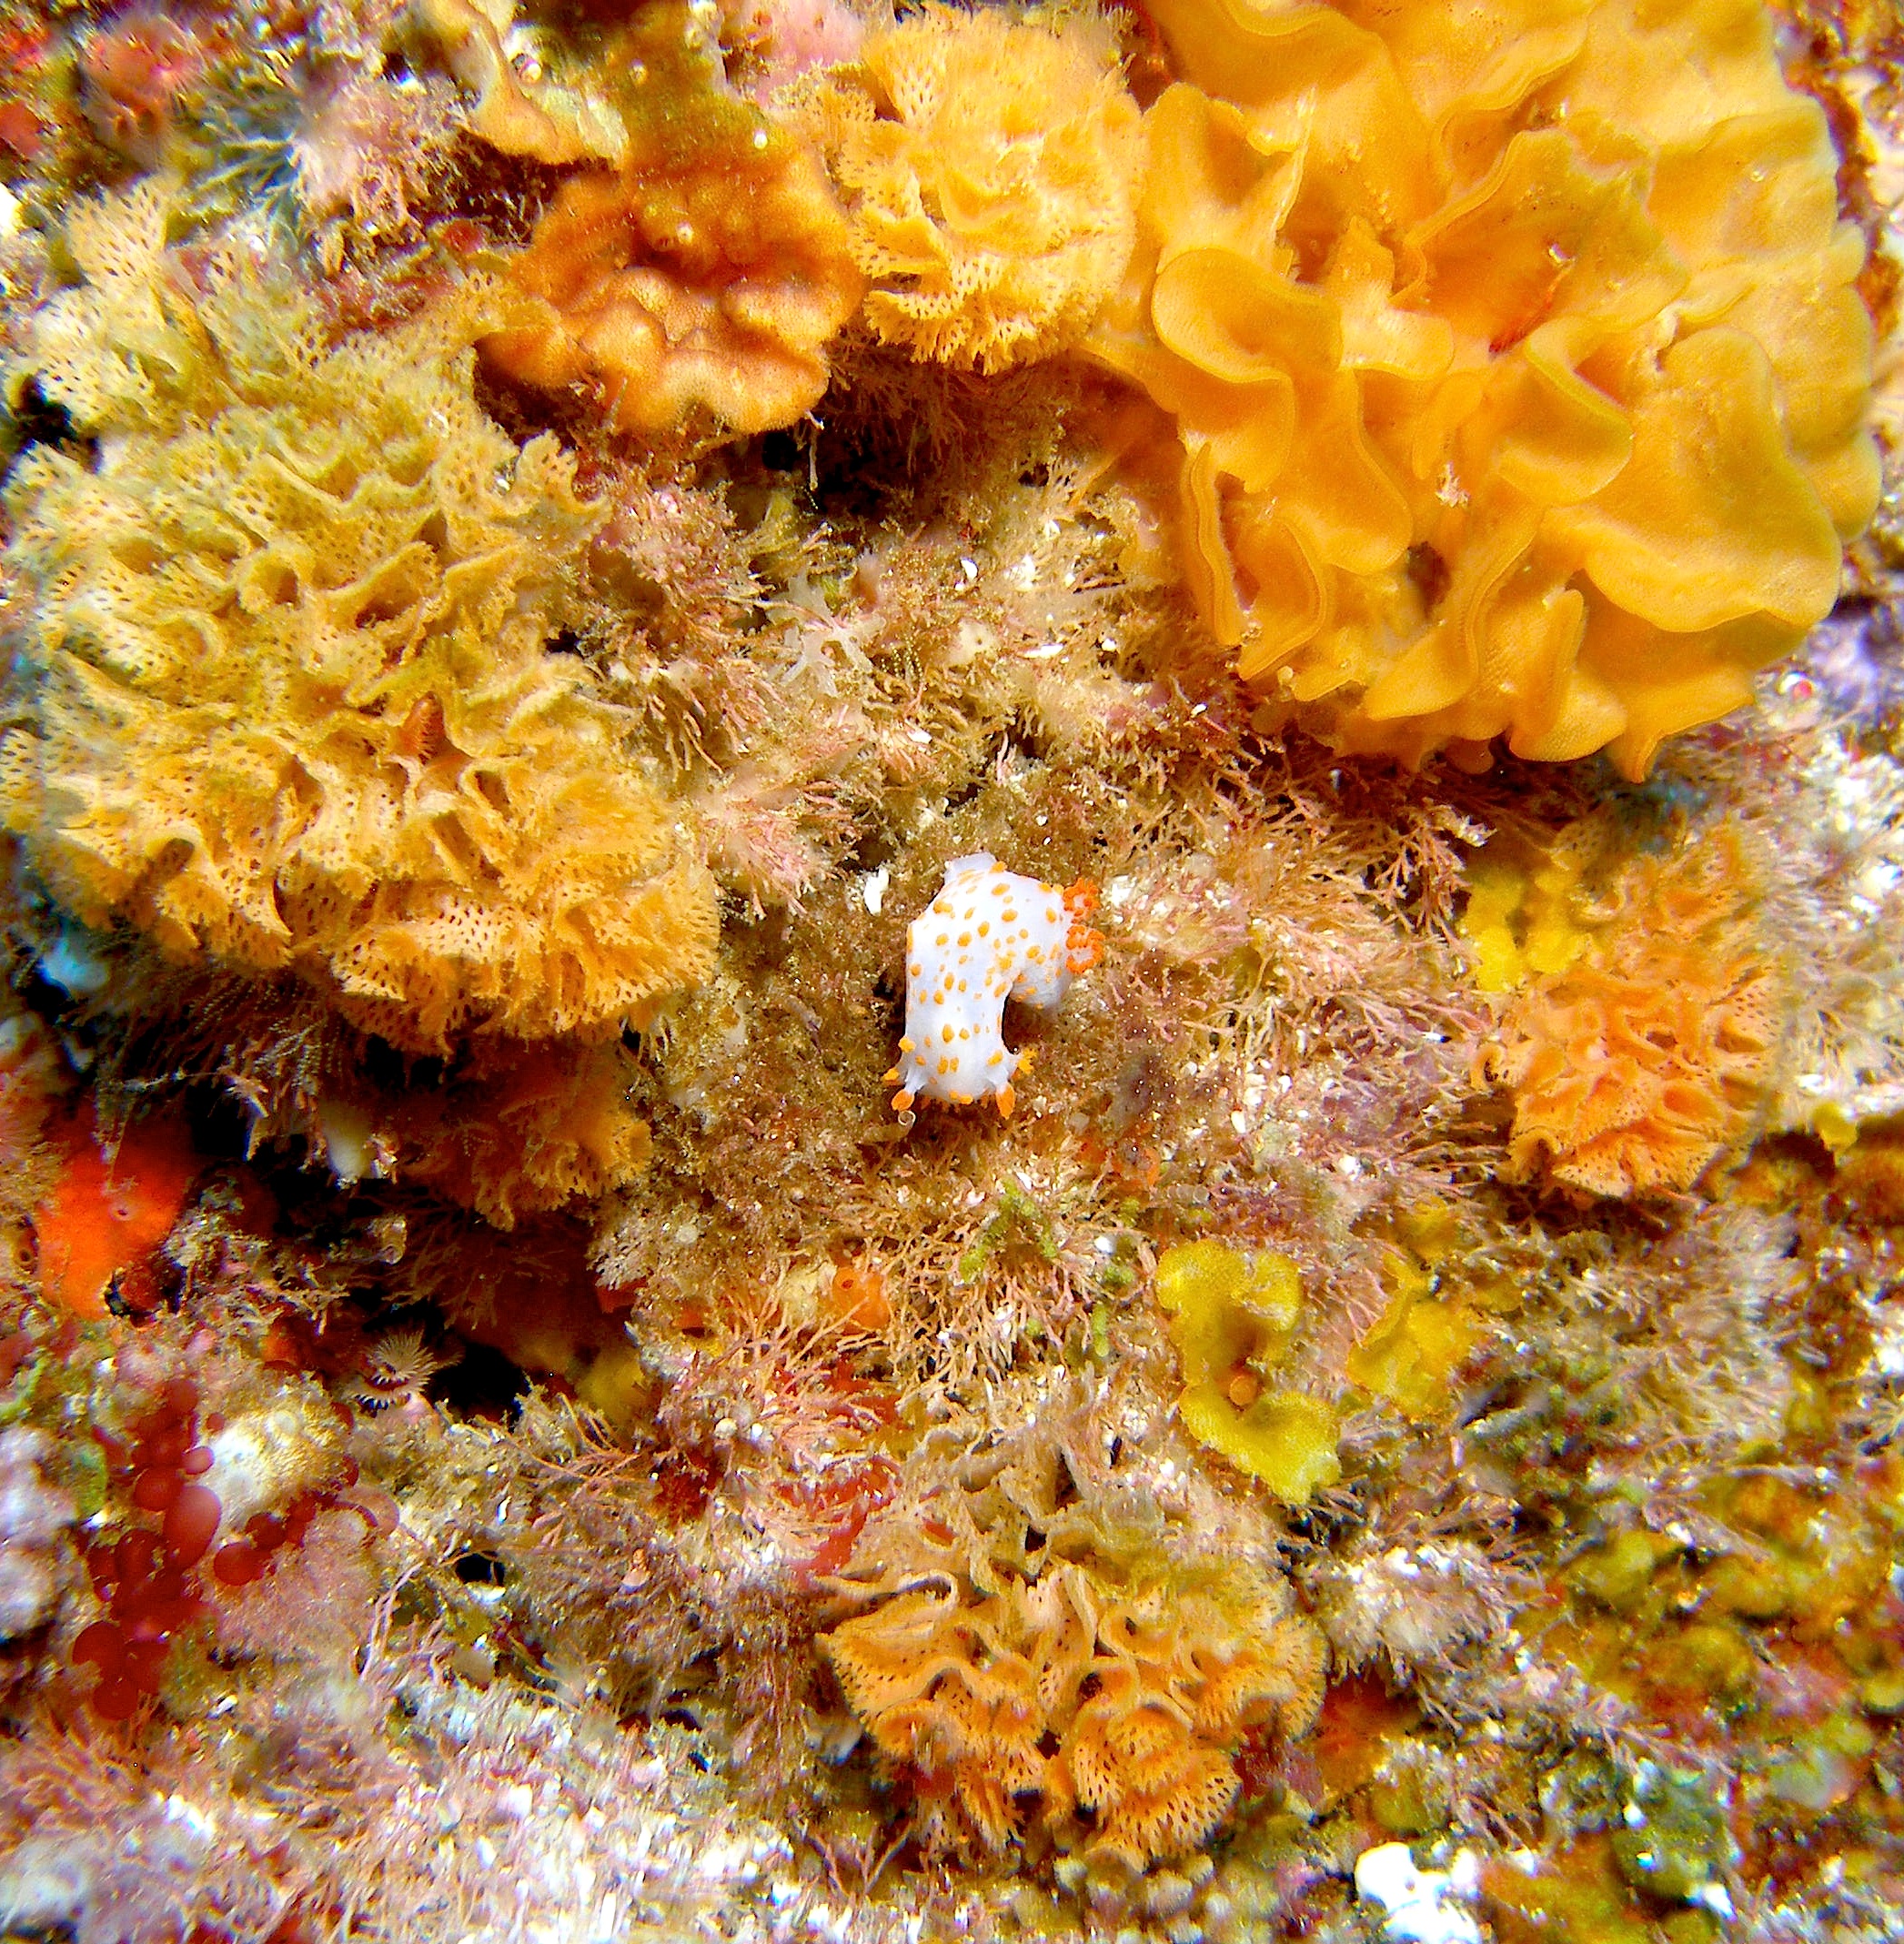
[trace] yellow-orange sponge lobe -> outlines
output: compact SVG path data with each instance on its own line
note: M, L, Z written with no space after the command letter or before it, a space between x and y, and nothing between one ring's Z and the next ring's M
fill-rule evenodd
M610 38L604 69L646 78L622 90L623 139L617 169L581 172L562 184L508 273L512 299L502 326L483 340L485 360L509 377L543 388L580 390L615 430L654 436L688 425L744 435L793 424L819 401L829 378L825 346L856 309L863 287L849 247L847 226L816 156L726 84L716 46L690 10L669 0Z
M1607 747L1628 776L1644 775L1662 739L1748 701L1753 677L1831 608L1843 544L1870 519L1879 482L1866 418L1874 334L1858 289L1864 240L1838 217L1834 152L1823 111L1786 85L1759 0L1401 0L1375 8L1342 1L1158 0L1152 9L1181 78L1145 114L1149 174L1132 267L1087 344L1169 414L1185 579L1245 679L1270 686L1345 748L1416 760L1444 746L1475 759L1497 737L1524 757L1562 760Z

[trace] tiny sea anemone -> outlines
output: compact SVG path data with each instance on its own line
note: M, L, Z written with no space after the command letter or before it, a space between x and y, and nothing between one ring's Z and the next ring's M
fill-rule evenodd
M1440 747L1477 763L1498 735L1520 756L1563 760L1607 747L1628 776L1644 775L1661 740L1749 700L1751 679L1831 608L1845 540L1869 521L1879 487L1874 446L1864 428L1874 333L1858 289L1864 240L1838 217L1834 151L1822 109L1785 84L1758 0L1564 0L1553 6L1414 0L1376 7L1251 0L1158 0L1153 8L1180 76L1146 114L1150 174L1131 271L1087 341L1100 361L1140 385L1170 418L1184 569L1206 621L1249 680L1268 683L1344 748L1415 760Z

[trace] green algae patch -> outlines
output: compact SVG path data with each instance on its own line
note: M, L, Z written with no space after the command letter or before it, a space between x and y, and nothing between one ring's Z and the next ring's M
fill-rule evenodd
M1265 1485L1286 1504L1300 1505L1341 1476L1335 1412L1325 1401L1274 1383L1300 1317L1304 1302L1299 1274L1290 1259L1271 1252L1251 1258L1220 1243L1205 1241L1170 1249L1159 1260L1156 1291L1180 1355L1186 1385L1177 1405L1183 1422L1194 1437Z
M1714 1796L1710 1780L1699 1772L1669 1769L1650 1762L1641 1764L1633 1776L1620 1826L1610 1834L1611 1850L1621 1876L1630 1887L1671 1902L1697 1902L1722 1888L1726 1873L1739 1857L1728 1828L1726 1804Z

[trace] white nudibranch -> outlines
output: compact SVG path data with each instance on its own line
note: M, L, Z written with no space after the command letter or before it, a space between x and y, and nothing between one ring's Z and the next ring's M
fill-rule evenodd
M1097 962L1103 937L1084 922L1097 901L1094 888L1083 881L1065 891L1007 871L986 853L950 861L939 896L909 930L906 1021L899 1063L885 1078L899 1087L892 1106L903 1114L919 1097L963 1105L991 1095L1002 1117L1012 1113L1012 1079L1027 1056L1006 1049L1002 1039L1002 1011L1008 997L1047 1011L1059 1005L1074 974Z

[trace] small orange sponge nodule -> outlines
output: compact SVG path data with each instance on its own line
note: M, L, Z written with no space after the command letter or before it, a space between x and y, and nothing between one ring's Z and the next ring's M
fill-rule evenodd
M501 327L483 338L483 357L506 376L549 389L582 389L614 429L650 436L703 423L737 435L791 426L818 402L829 379L824 347L856 310L863 288L842 215L816 156L725 83L718 47L700 36L687 8L662 4L617 37L604 62L629 78L619 97L628 136L618 169L586 171L563 184L508 273L513 298Z

